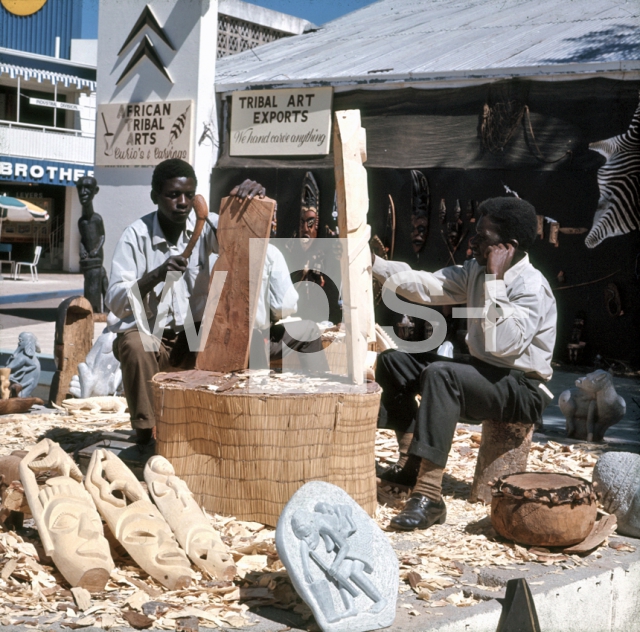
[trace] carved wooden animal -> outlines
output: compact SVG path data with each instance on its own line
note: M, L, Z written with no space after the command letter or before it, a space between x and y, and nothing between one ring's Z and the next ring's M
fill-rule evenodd
M112 412L118 414L124 413L127 407L127 403L125 397L107 396L91 397L83 399L66 399L62 402L62 406L68 410L75 411L87 410L90 412Z
M161 456L155 455L148 461L144 471L144 476L150 495L173 531L178 541L193 563L213 577L222 580L232 580L236 573L236 568L231 554L194 498L186 483L175 475L175 470L169 461Z
M0 400L0 415L11 414L18 414L26 412L35 405L44 405L44 401L42 399L35 397L23 398L15 397L13 398L4 400Z
M21 481L46 554L52 558L59 571L72 586L80 586L92 592L102 591L114 566L107 541L104 536L102 523L92 499L82 485L82 474L69 455L56 443L49 439L44 439L30 450L19 465ZM41 490L38 485L35 473L54 469L60 476L48 479Z
M611 374L603 370L597 370L576 381L576 388L568 389L561 394L559 400L559 406L566 419L567 436L571 438L585 439L589 441L601 441L607 429L621 420L626 412L626 401L616 393Z

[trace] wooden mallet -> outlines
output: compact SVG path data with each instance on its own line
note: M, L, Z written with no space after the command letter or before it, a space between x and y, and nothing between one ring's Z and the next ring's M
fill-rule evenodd
M209 213L207 204L203 196L198 194L193 198L193 207L197 217L194 230L185 250L182 255L185 259L189 259L196 244L202 232L204 225Z

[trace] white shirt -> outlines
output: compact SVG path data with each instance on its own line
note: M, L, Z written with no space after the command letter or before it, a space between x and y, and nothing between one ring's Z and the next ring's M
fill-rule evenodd
M548 282L540 272L531 265L527 255L505 272L504 279L485 282L486 267L479 265L475 259L467 261L461 266L451 266L433 273L413 270L406 263L384 260L376 256L372 273L381 283L397 272L410 272L409 282L398 287L397 293L413 302L429 305L466 304L468 308L480 308L485 314L467 318L467 334L466 339L471 355L487 363L502 367L518 369L526 373L534 372L547 381L552 377L551 361L556 335L556 302ZM487 328L493 336L491 345L486 345Z
M182 254L195 227L195 216L193 212L188 216L186 227L175 246L167 241L158 220L156 211L136 221L126 228L117 245L113 256L109 286L105 301L107 306L120 320L108 330L118 333L136 326L129 299L130 288L145 274L158 267L171 256ZM218 244L213 227L217 226L218 216L212 212L190 258L187 270L181 279L171 288L170 305L165 326L179 332L183 329L188 307L192 312L194 322L201 322L208 295L210 274L218 257ZM296 312L298 296L291 282L288 268L281 252L270 243L267 248L260 293L256 314L255 327L266 329L271 322L266 309L267 302L275 321ZM157 313L165 282L156 285L142 301L151 329Z
M180 254L184 251L195 226L195 212L191 212L187 219L185 230L181 233L175 246L168 242L159 223L157 210L137 220L124 230L113 254L109 285L105 300L106 305L120 320L109 329L114 332L121 332L135 327L136 325L129 299L129 291L142 276L163 264L169 257ZM187 269L182 277L171 289L170 306L165 327L180 331L184 329L185 315L190 307L195 322L201 321L208 295L212 255L218 251L218 244L212 224L207 221L190 258ZM161 281L141 300L151 328L156 316L165 282Z

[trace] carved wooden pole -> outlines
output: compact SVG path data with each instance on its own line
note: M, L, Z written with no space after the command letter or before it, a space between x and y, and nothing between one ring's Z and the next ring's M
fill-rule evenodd
M364 383L365 362L368 343L375 341L375 328L370 249L368 245L372 229L367 223L368 200L367 177L363 164L366 160L366 132L361 126L360 110L336 111L335 117L333 145L339 234L346 249L341 258L343 314L347 330L347 355L348 375L355 384Z

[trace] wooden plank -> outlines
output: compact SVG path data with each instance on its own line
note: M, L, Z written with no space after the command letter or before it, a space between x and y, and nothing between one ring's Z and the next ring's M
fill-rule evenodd
M368 245L372 230L367 223L368 200L367 175L362 163L366 161L366 134L360 123L360 110L349 110L335 112L334 136L333 140L335 180L336 184L339 234L345 251L341 259L343 312L347 333L347 365L349 378L356 384L362 384L364 380L368 342L375 342L375 328L370 249Z
M221 254L214 267L214 272L225 271L227 276L221 291L217 308L204 349L197 355L196 369L208 371L230 372L244 369L248 367L251 336L256 312L269 235L276 202L268 198L245 200L232 196L222 199L217 234ZM216 297L210 296L208 300L212 301Z
M84 361L93 344L94 329L93 320L93 312L91 304L87 299L81 296L76 296L64 300L58 307L55 335L55 347L54 351L57 367L51 383L49 398L51 402L60 406L63 400L70 396L69 387L72 376L77 374L77 368L79 363Z

